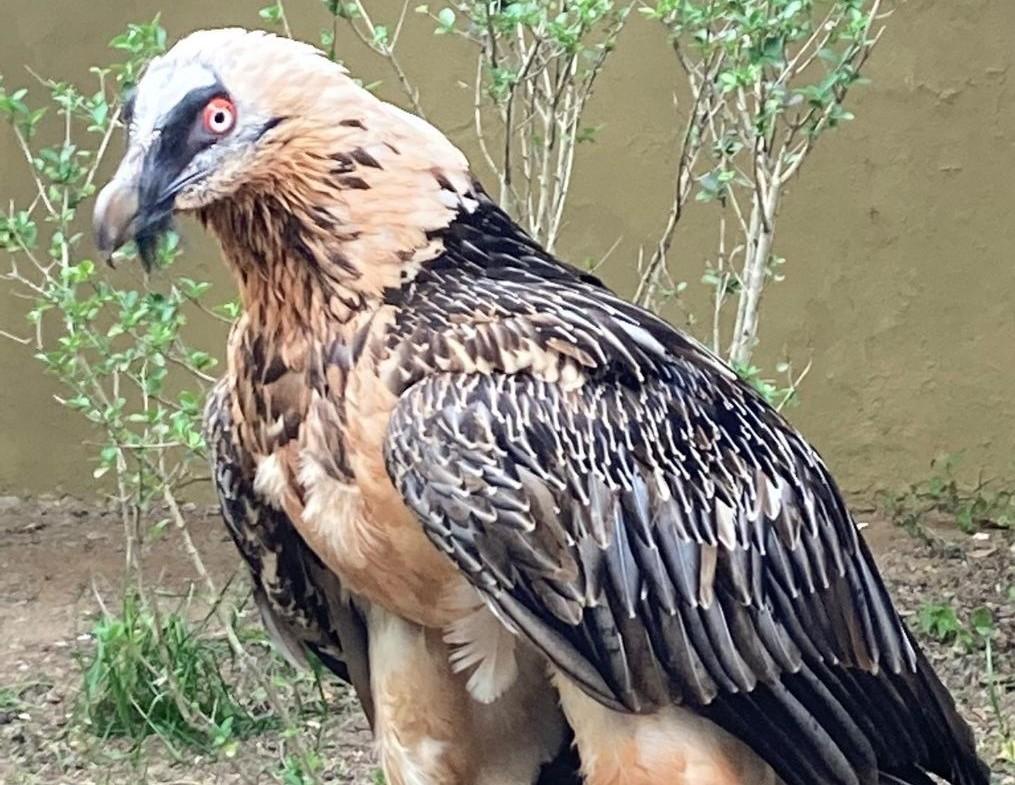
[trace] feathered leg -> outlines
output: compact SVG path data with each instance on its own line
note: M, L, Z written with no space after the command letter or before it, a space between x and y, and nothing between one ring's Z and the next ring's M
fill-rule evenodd
M668 707L654 714L636 715L617 712L602 705L586 695L568 678L558 674L554 678L566 717L573 729L587 785L778 785L779 781L770 767L742 743L713 723L678 706Z
M382 767L389 785L531 785L539 777L541 767L557 755L566 739L566 726L541 662L535 655L522 659L517 682L491 704L481 704L472 698L465 687L466 675L452 673L448 648L439 630L428 630L373 607L369 617L371 689L375 706L375 735Z

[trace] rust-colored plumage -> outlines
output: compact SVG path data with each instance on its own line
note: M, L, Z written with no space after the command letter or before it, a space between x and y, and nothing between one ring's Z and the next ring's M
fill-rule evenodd
M523 233L481 190L461 153L430 125L372 97L310 47L258 33L231 30L197 32L154 64L140 85L129 155L96 210L100 238L143 236L164 225L169 209L196 213L218 238L239 285L244 310L229 339L227 375L210 401L207 417L224 517L251 571L266 623L294 659L309 648L355 684L371 716L385 772L392 785L478 785L573 782L579 773L566 748L572 734L590 785L831 785L926 784L931 771L958 785L987 783L968 730L895 611L833 482L817 454L718 359L661 320L616 297L596 279L554 259ZM228 136L202 135L186 112L214 95L235 102L241 122Z

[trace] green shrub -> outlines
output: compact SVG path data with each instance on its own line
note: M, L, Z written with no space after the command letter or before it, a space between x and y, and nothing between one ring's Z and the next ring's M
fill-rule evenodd
M177 611L161 617L134 594L126 594L120 615L104 615L91 631L95 649L82 657L83 683L78 707L87 726L100 737L124 737L136 743L155 733L174 752L185 746L209 750L222 748L236 740L278 724L265 710L251 709L238 702L223 671L231 656L227 643L204 637Z

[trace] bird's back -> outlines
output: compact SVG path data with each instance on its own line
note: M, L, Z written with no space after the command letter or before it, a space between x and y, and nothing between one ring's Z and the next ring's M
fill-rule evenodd
M386 295L396 313L386 342L393 392L407 401L390 426L396 446L388 466L404 493L426 493L419 474L398 463L398 430L404 428L416 459L436 460L416 444L423 436L418 422L433 416L468 434L474 413L489 410L490 426L505 431L499 450L546 467L548 488L576 486L605 467L604 480L621 495L643 493L648 514L639 525L634 499L606 539L620 566L603 563L604 582L632 580L628 605L621 586L612 598L626 629L600 628L592 608L575 598L572 610L519 584L568 573L569 555L556 562L548 542L533 533L532 558L553 560L552 567L512 564L502 587L527 609L522 633L557 652L555 665L573 674L597 671L585 690L624 711L654 712L670 701L687 704L748 744L788 783L925 783L927 770L960 785L986 784L986 770L976 756L972 734L894 609L871 557L829 473L813 448L719 359L665 322L617 297L593 277L546 254L489 200L481 199L478 210L460 216L443 235L444 253L423 267L411 283ZM665 552L667 532L696 547L692 609L676 600L670 613L688 626L679 644L694 650L707 674L697 690L668 651L678 641L655 615L668 592L679 598L687 564L663 565L636 545L643 535L652 553ZM458 562L465 569L499 532L496 522L459 535L463 513L447 519L424 499L415 510L435 521L432 537L449 550L479 548ZM574 597L589 591L589 573L596 570L579 552L583 526L577 512L559 517L575 547ZM630 651L622 663L596 644L611 635ZM702 554L714 553L707 585ZM569 504L564 492L553 497L558 509ZM500 547L517 548L512 533ZM666 498L679 493L678 508ZM565 598L573 588L558 584Z

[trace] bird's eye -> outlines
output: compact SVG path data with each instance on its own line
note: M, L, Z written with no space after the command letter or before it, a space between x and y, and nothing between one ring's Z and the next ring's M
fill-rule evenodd
M217 136L222 136L232 130L236 121L236 109L232 101L223 97L216 97L206 105L203 114L203 124L206 131Z

